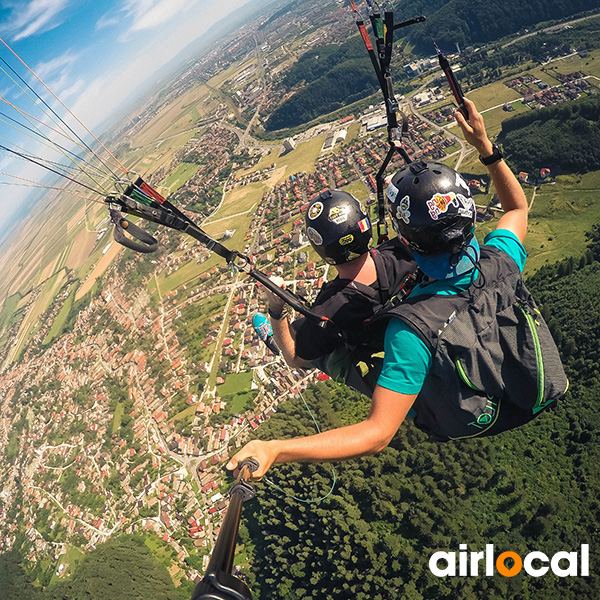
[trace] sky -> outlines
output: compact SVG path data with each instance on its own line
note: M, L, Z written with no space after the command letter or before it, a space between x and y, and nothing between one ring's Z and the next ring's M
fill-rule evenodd
M86 126L92 130L106 119L143 82L209 29L215 23L251 0L0 0L0 36ZM33 77L4 44L0 44L0 96L32 115L27 117L28 127L43 128L35 119L47 122L33 98L27 98L10 77L18 81L6 63L28 82ZM2 209L0 213L0 234L17 211L22 211L28 187L1 185ZM40 151L36 136L24 135L4 122L0 122L0 145L8 145L7 140L35 153ZM32 178L32 166L4 151L0 155L0 171ZM26 118L4 102L0 102L0 111L22 121ZM58 108L58 104L37 82L34 87L47 102ZM0 181L19 182L0 174Z

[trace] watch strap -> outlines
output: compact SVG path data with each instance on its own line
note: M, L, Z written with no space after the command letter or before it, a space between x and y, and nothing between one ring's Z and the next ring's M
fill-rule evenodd
M479 156L480 162L486 166L489 166L497 162L503 158L503 154L497 144L492 144L492 154L486 157Z

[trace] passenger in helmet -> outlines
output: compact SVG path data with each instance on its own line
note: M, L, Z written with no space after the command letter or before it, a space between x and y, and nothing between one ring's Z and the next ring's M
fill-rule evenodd
M461 330L462 335L452 339L455 312L446 316L444 302L469 303L477 298L477 290L485 294L491 322L503 316L495 314L495 292L526 295L521 274L527 255L522 244L526 234L528 206L524 193L512 172L503 161L501 152L488 139L482 118L471 101L465 98L469 121L458 111L455 116L467 142L475 148L488 170L504 211L494 231L487 235L479 252L472 231L476 207L459 173L438 163L426 162L407 166L394 176L388 194L393 222L398 233L407 241L428 279L412 291L409 299L401 304L386 329L384 366L373 394L369 415L363 422L302 438L265 441L253 440L233 456L226 468L233 469L242 460L253 456L260 465L252 477L261 478L273 462L316 461L336 461L375 453L386 447L414 404L416 412L415 424L440 439L451 439L449 432L473 408L473 402L483 400L483 408L471 420L463 419L458 428L472 429L474 435L491 435L523 423L522 412L513 406L499 411L500 399L481 390L467 379L452 383L452 394L460 384L462 397L456 398L449 393L447 371L468 370L472 365L452 364L445 349L424 342L436 337L468 354L469 348L485 337L486 329ZM508 322L506 337L492 349L497 355L496 369L504 376L503 347L520 349L515 328ZM478 328L488 315L484 312L473 316ZM560 361L554 345L554 368L560 370ZM527 411L530 419L537 414L535 409ZM536 330L535 319L531 318L530 329ZM516 283L513 291L505 281ZM441 312L444 321L438 325Z
M471 271L479 256L479 246L474 234L476 213L476 207L469 187L460 174L442 163L421 161L409 164L393 176L387 190L388 205L393 228L397 234L407 242L419 267L429 276L438 279L448 279Z
M312 307L313 311L332 320L323 327L306 318L301 318L291 323L285 318L283 301L276 295L268 293L269 309L275 340L289 365L297 367L316 367L366 395L372 394L382 363L382 357L374 356L382 351L385 324L381 323L376 327L361 326L393 295L397 294L399 286L417 269L406 245L397 238L372 250L372 229L366 208L352 194L339 190L327 190L310 202L305 215L305 231L314 250L337 271L338 277L324 284ZM356 367L359 362L361 366L360 372Z

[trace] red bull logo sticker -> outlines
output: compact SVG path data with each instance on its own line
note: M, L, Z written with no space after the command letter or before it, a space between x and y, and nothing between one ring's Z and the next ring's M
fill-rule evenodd
M308 211L308 219L313 220L320 216L322 212L324 207L322 202L315 202L315 203L311 205Z
M472 198L468 198L460 194L455 194L453 191L446 194L436 194L426 203L428 208L430 217L434 220L437 220L441 214L446 213L451 206L455 208L458 215L463 217L472 218L474 215L475 206Z

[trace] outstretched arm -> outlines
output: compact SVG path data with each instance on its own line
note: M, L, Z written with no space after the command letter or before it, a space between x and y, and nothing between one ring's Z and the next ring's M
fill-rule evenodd
M522 243L526 234L528 209L526 197L521 186L512 172L503 159L487 167L505 213L498 222L497 229L507 229L513 232ZM492 144L487 135L482 115L477 111L473 102L466 98L464 100L469 112L469 123L460 112L456 112L454 116L462 130L466 141L475 148L482 157L492 156L493 151Z
M323 462L344 460L379 452L387 446L407 414L417 395L400 394L377 385L374 394L368 419L356 424L328 431L311 436L286 440L277 440L265 441L255 440L249 443L233 456L227 466L229 470L235 469L238 463L252 456L259 462L259 469L253 473L253 478L260 479L273 463L294 462Z

